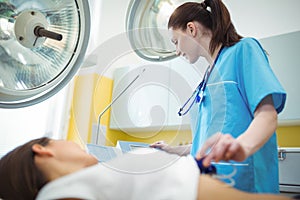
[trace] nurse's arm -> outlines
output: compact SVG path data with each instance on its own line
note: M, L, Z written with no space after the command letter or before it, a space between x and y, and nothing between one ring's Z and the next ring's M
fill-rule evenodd
M266 143L275 131L277 127L277 112L274 107L272 97L271 95L268 95L260 102L256 109L254 113L254 118L253 120L246 131L236 139L242 145L246 155L246 158L254 153Z
M167 144L162 141L158 141L150 145L150 147L155 148L157 148L165 151L172 154L176 154L180 156L185 156L190 154L191 144L185 145L175 146L171 146Z
M187 144L189 145L173 146L171 146L169 145L162 149L165 151L172 154L176 154L180 156L185 156L190 154L191 144Z

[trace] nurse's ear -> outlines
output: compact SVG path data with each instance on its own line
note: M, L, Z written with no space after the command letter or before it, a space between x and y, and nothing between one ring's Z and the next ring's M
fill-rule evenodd
M34 155L43 156L53 156L53 152L48 148L39 144L34 144L32 147L32 151L36 154Z
M188 22L187 25L187 33L191 35L193 37L195 37L197 33L197 28L194 22Z

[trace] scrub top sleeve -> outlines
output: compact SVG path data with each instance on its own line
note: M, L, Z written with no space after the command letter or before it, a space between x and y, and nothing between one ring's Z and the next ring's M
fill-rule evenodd
M262 47L258 41L252 38L244 38L240 43L236 55L238 71L237 77L240 90L249 107L251 113L254 115L255 110L258 105L267 95L272 94L274 106L278 113L281 112L284 107L286 96L285 90L283 88L272 70L267 57L265 51Z

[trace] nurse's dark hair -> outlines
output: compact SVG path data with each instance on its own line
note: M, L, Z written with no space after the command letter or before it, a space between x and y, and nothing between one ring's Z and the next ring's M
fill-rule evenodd
M42 137L44 138L35 139L28 142L16 148L1 158L0 163L0 199L9 200L31 200L35 199L37 195L39 190L47 183L47 179L35 164L34 159L35 154L32 150L32 146L35 144L39 144L45 146L49 143L50 139L46 137Z
M193 2L188 2L181 5L175 9L170 18L168 24L168 28L178 29L185 31L187 27L187 23L190 22L196 21L212 31L212 39L210 43L210 53L213 54L217 47L221 44L225 46L231 46L238 42L242 37L236 31L231 20L230 15L228 10L221 0L206 0L201 3Z

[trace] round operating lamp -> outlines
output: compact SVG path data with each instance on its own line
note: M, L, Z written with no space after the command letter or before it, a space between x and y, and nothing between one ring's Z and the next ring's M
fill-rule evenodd
M0 0L0 108L15 108L29 106L43 101L52 96L62 89L72 78L78 70L82 62L88 44L90 25L90 16L87 0Z
M176 57L175 46L172 44L168 35L167 25L169 17L176 7L187 1L185 0L149 0L145 1L137 0L131 0L128 7L127 11L126 22L126 29L129 40L132 47L136 54L142 58L146 60L153 61L164 61L172 59Z

